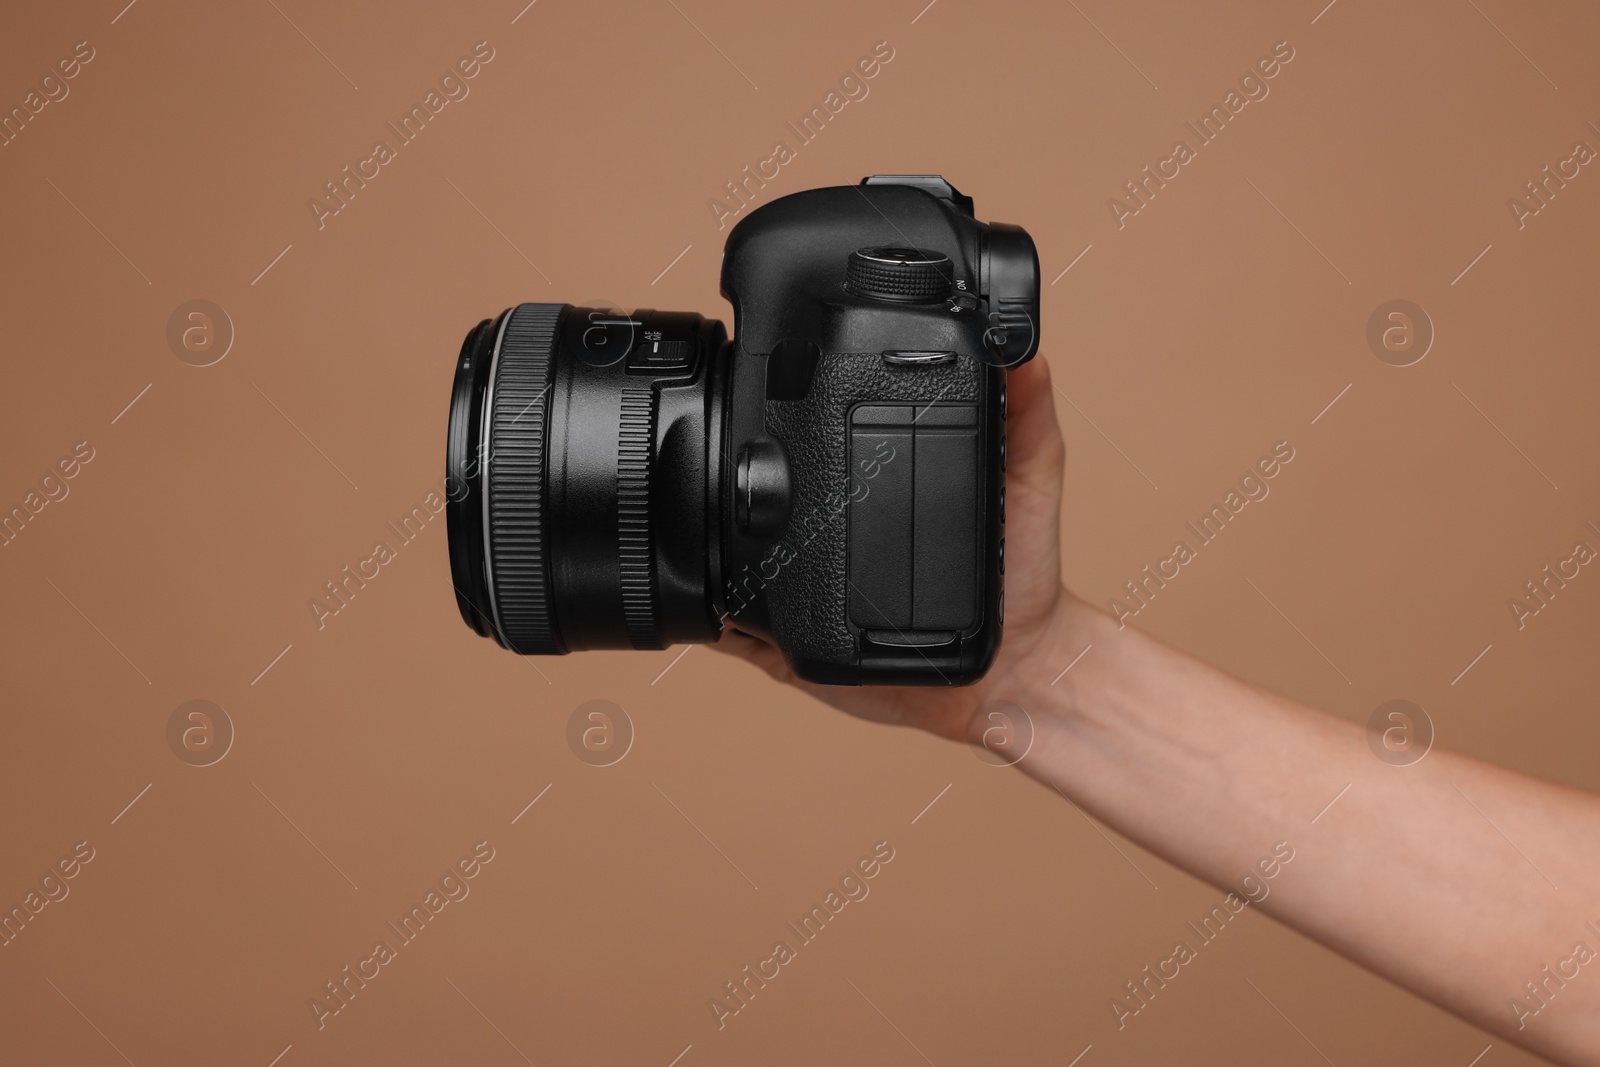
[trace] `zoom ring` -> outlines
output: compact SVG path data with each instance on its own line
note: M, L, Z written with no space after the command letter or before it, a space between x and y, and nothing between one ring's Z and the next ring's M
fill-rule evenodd
M618 545L622 599L626 631L635 650L658 650L663 647L656 629L656 567L650 527L649 477L653 459L655 422L655 393L651 387L629 387L622 392L618 445L617 488Z
M520 654L559 654L565 652L554 625L546 540L546 432L553 347L562 305L522 304L512 310L504 331L494 375L489 443L488 486L489 514L489 576L494 598L496 620L503 643Z

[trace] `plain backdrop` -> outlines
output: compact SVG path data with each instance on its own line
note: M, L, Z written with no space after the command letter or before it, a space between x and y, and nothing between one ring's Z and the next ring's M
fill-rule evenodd
M1057 795L946 742L850 720L703 648L521 660L464 628L451 595L443 518L431 522L322 626L308 605L439 483L453 358L469 326L522 299L684 309L720 316L718 196L787 141L793 154L752 200L893 172L943 172L990 218L1028 227L1044 272L1043 336L1069 451L1062 550L1070 586L1104 605L1282 441L1296 457L1131 623L1245 677L1359 722L1391 698L1425 708L1440 744L1578 787L1594 787L1600 573L1587 566L1521 627L1507 602L1600 527L1594 292L1600 177L1589 164L1521 219L1507 202L1600 135L1593 7L1480 0L1190 5L899 0L771 5L712 0L427 4L109 2L9 10L0 39L0 107L47 99L0 151L4 387L0 389L0 508L55 494L0 550L0 908L17 907L80 841L95 855L0 953L0 1058L9 1062L315 1064L818 1064L1470 1063L1490 1038L1251 911L1120 1032L1107 1003L1222 896L1091 822ZM794 962L719 1030L708 1005L881 841L896 857ZM321 1027L310 1004L481 841L494 851L468 887ZM1424 359L1398 368L1368 347L1368 317L1395 298L1421 306L1434 334ZM568 748L568 717L591 699L622 708L634 737L622 761L597 768ZM191 699L224 708L234 739L220 762L195 767L168 743L168 720ZM234 335L224 359L198 368L168 345L169 319L194 299L221 307ZM1276 47L1293 55L1208 145L1188 131ZM388 130L482 42L491 56L408 144ZM1195 156L1121 225L1108 202L1182 140ZM382 139L395 153L334 215L309 205ZM846 102L809 144L787 128L834 93ZM83 441L94 454L67 482L40 482ZM94 56L67 81L40 82L83 41ZM893 56L867 80L841 82L882 41ZM1538 1062L1494 1040L1484 1067Z

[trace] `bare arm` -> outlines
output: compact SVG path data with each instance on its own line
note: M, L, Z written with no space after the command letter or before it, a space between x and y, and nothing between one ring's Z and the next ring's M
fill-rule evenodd
M1373 756L1363 728L1246 684L1068 598L1062 602L1056 635L1040 646L1038 668L1024 672L1037 738L1021 769L1060 790L1128 837L1197 876L1246 900L1274 875L1261 909L1366 967L1467 1019L1561 1062L1600 1065L1600 800L1452 753L1436 750L1414 765L1396 767ZM1065 664L1091 643L1094 648L1052 688L1047 663Z
M1020 766L1144 847L1244 901L1270 876L1271 889L1259 906L1282 922L1464 1018L1563 1063L1600 1066L1600 799L1439 750L1404 768L1374 758L1363 728L1253 686L1119 624L1060 587L1058 526L1063 455L1046 368L1039 359L1012 372L1007 633L999 661L980 685L962 689L843 689L797 684L774 649L737 635L719 646L853 714L979 744L993 701L1025 707L1037 734Z

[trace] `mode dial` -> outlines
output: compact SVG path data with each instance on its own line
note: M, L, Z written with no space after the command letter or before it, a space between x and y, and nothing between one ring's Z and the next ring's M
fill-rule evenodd
M934 303L947 298L954 288L952 263L944 253L899 246L879 246L859 249L849 255L846 288L855 294L876 299L920 303Z

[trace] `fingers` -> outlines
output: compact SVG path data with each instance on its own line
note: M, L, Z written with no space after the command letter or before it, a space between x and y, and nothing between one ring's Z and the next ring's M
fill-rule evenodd
M712 650L740 658L749 659L758 652L763 643L740 633L728 625L723 631L718 640L708 645Z
M710 645L713 650L742 659L751 663L777 681L790 681L793 677L780 653L770 645L758 639L741 634L730 628L725 630L720 640Z
M1009 476L1045 492L1056 492L1059 486L1064 465L1065 451L1055 410L1055 392L1049 367L1042 355L1008 372L1008 423L1007 427Z
M730 627L724 631L721 640L711 645L713 649L751 663L777 682L791 686L821 702L873 718L872 714L841 704L841 697L858 695L863 691L846 687L824 686L800 680L789 667L782 654L774 647L761 640L738 633Z

